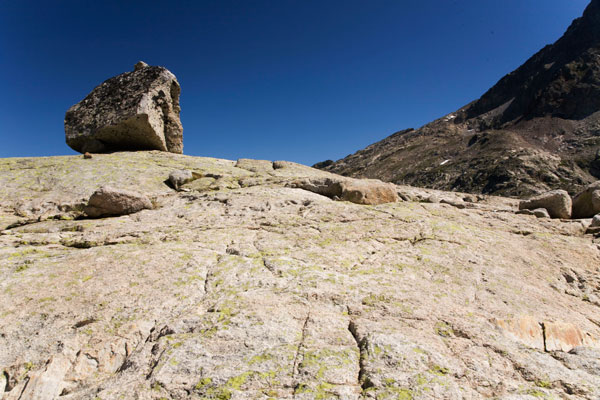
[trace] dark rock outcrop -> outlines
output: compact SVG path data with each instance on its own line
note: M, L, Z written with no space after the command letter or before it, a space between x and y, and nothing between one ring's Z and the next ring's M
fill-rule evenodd
M142 62L135 64L134 71L125 73L109 79L97 87L84 99L70 108L65 115L65 131L67 144L76 151L96 153L124 150L159 150L182 154L183 150L183 129L179 118L180 110L179 102L180 86L175 76L164 67L150 66Z
M400 131L387 138L332 164L317 163L315 167L352 177L376 178L391 182L449 190L517 196L528 196L555 189L564 189L573 195L600 177L600 0L592 0L581 18L574 21L562 38L552 45L546 46L515 71L504 77L478 100L419 129Z

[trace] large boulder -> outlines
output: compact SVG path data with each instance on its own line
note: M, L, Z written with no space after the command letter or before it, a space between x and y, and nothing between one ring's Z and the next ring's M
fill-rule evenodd
M179 118L180 110L179 102L180 86L175 76L165 68L157 66L149 66L142 62L135 64L134 71L124 73L109 79L97 87L80 102L71 107L66 113L65 122L66 143L76 151L83 153L88 152L95 153L124 150L158 150L179 153L183 153L183 129Z
M399 201L395 186L390 183L386 183L376 180L362 180L343 178L320 178L309 178L294 182L293 186L326 196L328 197L365 205L374 205Z
M527 209L532 210L540 208L546 209L551 218L562 218L567 219L571 217L572 203L571 197L569 195L565 190L553 190L534 197L528 200L524 200L519 203L519 210Z
M592 217L600 212L600 181L597 181L587 186L585 190L578 194L573 199L573 218L588 218Z
M88 202L88 205L84 208L84 212L90 217L95 218L111 216L119 216L134 213L146 209L153 209L152 204L148 197L142 194L128 190L118 189L108 186L102 186L93 193Z

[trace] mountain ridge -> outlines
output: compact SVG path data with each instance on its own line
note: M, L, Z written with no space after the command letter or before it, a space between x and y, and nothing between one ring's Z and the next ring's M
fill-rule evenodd
M418 129L398 131L390 136L338 161L314 164L318 168L348 176L375 178L399 184L406 184L440 189L514 196L525 196L556 188L567 189L572 195L600 176L600 1L592 0L581 17L573 21L563 36L553 44L544 47L518 68L501 79L478 99L453 112Z

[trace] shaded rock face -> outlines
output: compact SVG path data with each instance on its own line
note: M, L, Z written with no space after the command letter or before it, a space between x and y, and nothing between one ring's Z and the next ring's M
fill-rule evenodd
M95 153L124 150L158 150L179 153L183 153L183 129L179 118L180 110L179 100L180 86L175 76L164 67L152 66L141 62L135 65L135 71L125 73L109 79L97 87L84 99L70 108L65 115L65 131L67 144L76 151Z
M366 148L333 163L318 163L315 167L352 177L380 179L398 184L406 184L439 189L525 197L555 189L563 189L574 195L600 176L600 4L595 0L589 4L582 17L574 21L562 38L552 45L546 46L515 71L507 75L478 100L420 128L400 131Z
M588 218L592 217L600 212L600 181L598 181L588 186L580 193L573 198L573 218Z
M233 161L153 151L95 154L91 161L80 156L0 159L0 270L0 386L4 399L232 399L336 399L353 400L398 399L547 399L597 400L600 383L598 340L600 336L600 240L585 234L583 221L542 219L515 214L518 200L385 184L402 194L404 200L372 206L332 200L312 191L290 186L297 181L338 181L348 179L290 162L250 160ZM127 189L152 199L154 208L132 214L90 219L70 215L101 186ZM164 181L176 170L197 172L202 177L183 183L177 192Z
M572 209L572 201L567 191L561 190L555 190L534 197L530 199L521 201L519 204L519 209L522 210L526 209L531 210L535 210L539 208L546 209L551 218L564 218L566 219L571 217Z

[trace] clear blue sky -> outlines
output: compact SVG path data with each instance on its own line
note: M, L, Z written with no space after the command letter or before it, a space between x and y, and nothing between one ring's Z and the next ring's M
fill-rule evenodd
M573 19L581 15L588 0L367 0L171 1L0 1L0 64L2 91L0 99L0 157L76 154L64 142L63 118L66 110L107 78L129 70L139 60L169 68L177 77L182 87L181 102L185 154L226 158L284 159L309 164L323 160L341 158L400 129L419 126L448 113L479 97L505 74L515 69L543 46L558 40Z

